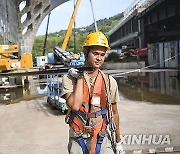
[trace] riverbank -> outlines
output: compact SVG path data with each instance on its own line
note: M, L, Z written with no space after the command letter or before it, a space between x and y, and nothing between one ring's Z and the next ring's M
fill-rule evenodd
M1 123L0 132L0 138L1 142L0 147L0 154L44 154L67 154L68 132L68 125L64 121L65 115L62 115L58 110L54 110L50 109L46 102L46 97L35 99L28 101L21 101L20 103L0 106L0 125ZM120 113L121 119L121 133L123 136L124 143L123 147L127 150L144 149L150 148L165 147L180 146L180 111L180 105L171 105L153 104L146 102L141 102L126 100L121 100L121 104L118 104L118 109ZM148 142L142 143L142 139L139 144L135 143L133 146L132 139L133 138L129 139L130 135L139 137L139 135L146 135L146 138L149 138L149 135L157 135L158 140L161 134L163 139L167 135L169 136L170 144L167 140L161 144L162 140L158 145L154 145L152 140L152 138L149 145Z

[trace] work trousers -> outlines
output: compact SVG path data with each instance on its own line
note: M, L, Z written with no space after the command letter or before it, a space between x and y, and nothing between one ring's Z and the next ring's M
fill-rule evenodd
M70 137L69 139L68 148L69 154L83 154L83 153L82 149L77 140L77 138ZM101 146L101 149L100 154L114 154L111 144L111 143L107 136L105 136L103 142ZM84 140L87 147L89 151L90 151L91 147L91 145L92 137L88 137L90 138L85 138ZM91 152L88 153L92 154L91 153Z

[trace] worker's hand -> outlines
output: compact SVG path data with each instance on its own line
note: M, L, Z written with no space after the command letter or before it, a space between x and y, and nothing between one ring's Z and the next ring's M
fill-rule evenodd
M72 76L73 78L77 78L78 79L83 77L83 73L81 72L78 71L80 70L73 68L72 68L68 70L68 75Z
M116 154L124 154L123 148L121 144L121 142L120 140L117 144L116 142Z

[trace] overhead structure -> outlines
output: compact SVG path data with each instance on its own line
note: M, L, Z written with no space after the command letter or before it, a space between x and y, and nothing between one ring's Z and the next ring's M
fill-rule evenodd
M0 27L0 42L3 44L10 44L8 43L18 44L20 48L21 53L19 54L26 53L31 53L35 37L40 25L45 17L55 8L60 5L70 0L17 0L1 0L0 11L0 20L1 18Z
M132 4L124 11L124 16L115 27L108 32L110 40L110 45L113 49L117 48L121 48L123 46L130 46L131 48L140 47L145 47L141 36L143 33L142 24L139 19L139 15L145 10L146 10L151 6L152 6L157 2L159 1L160 2L161 0L134 0ZM165 0L162 0L163 1Z

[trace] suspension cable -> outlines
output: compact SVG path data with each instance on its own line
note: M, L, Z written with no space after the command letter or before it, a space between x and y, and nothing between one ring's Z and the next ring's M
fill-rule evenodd
M90 0L91 7L93 16L94 23L96 32L98 32L98 29L96 21L93 7L92 0Z

